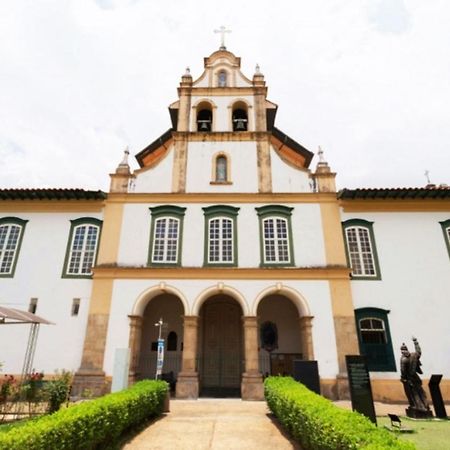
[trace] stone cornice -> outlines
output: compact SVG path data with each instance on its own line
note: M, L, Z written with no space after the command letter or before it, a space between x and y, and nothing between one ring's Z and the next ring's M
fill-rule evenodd
M330 266L326 267L296 268L226 268L222 267L218 268L206 267L186 268L188 267L164 268L138 267L119 267L103 265L93 268L93 279L155 279L159 280L164 279L212 279L229 280L233 279L256 280L319 280L342 279L348 280L350 276L350 269L340 266L334 267Z
M142 203L164 203L168 204L189 203L213 204L226 203L253 203L257 204L274 203L337 203L336 193L256 193L155 193L151 194L145 193L109 193L107 203L127 203L131 204Z

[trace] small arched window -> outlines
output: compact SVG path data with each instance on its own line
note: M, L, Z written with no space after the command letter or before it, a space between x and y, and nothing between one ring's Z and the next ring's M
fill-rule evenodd
M227 85L227 73L224 71L220 71L218 74L218 87L226 87Z
M177 333L173 331L172 331L168 334L167 341L167 351L177 351Z
M233 131L247 131L248 127L248 118L246 110L245 110L241 108L238 108L233 110L232 118L233 126Z
M228 181L227 166L227 160L226 156L222 155L221 155L216 158L215 179L216 182L224 182Z

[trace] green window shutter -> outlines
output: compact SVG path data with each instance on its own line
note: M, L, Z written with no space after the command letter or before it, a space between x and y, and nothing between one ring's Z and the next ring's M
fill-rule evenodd
M204 261L204 266L209 266L234 267L238 265L237 242L237 216L240 208L227 205L216 205L203 208L205 220L205 238Z
M183 224L186 208L172 205L163 205L150 208L152 221L151 220L150 240L148 262L148 266L181 266L181 261Z
M360 351L362 355L366 356L368 367L370 371L396 371L396 367L391 338L388 317L389 311L378 308L361 308L355 310L355 315Z
M450 258L450 219L447 220L442 222L440 222L443 232L445 241L449 256Z
M256 209L259 220L260 234L260 243L261 267L282 266L293 266L294 264L291 217L293 208L281 205L267 205Z
M351 219L342 223L345 243L346 243L346 255L349 266L352 270L352 279L375 280L380 280L381 276L373 228L373 222L360 219Z
M13 277L18 259L26 224L29 221L14 217L5 217L0 219L0 277Z
M92 278L92 268L96 262L102 226L102 221L96 218L85 217L71 220L71 225L64 264L62 278Z

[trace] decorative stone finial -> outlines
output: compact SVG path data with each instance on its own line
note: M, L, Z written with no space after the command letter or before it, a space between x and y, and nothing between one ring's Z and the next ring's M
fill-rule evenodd
M255 74L259 75L260 74L261 74L260 68L259 64L256 64L255 70Z
M121 161L117 167L114 174L110 174L111 179L110 188L110 192L128 192L128 187L133 176L130 170L130 167L128 162L129 150L128 145L124 151L124 155Z
M124 155L122 160L119 165L119 167L122 166L129 166L128 161L128 157L130 152L129 151L129 147L127 146L124 151Z
M116 169L116 174L130 174L130 167L128 161L129 151L129 147L127 146L124 151L124 155L121 162L119 164Z
M184 76L189 76L190 78L191 74L190 71L190 67L186 67Z

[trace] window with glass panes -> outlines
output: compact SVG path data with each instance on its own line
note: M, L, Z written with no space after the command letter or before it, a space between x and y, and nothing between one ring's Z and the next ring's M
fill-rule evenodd
M13 276L15 267L17 260L21 241L26 221L16 218L4 218L0 220L0 276L10 277Z
M205 219L205 246L204 265L212 265L237 266L237 239L236 230L237 216L239 208L227 205L216 205L203 208Z
M383 320L375 318L365 318L359 320L359 327L361 335L361 341L365 344L369 343L386 344L386 333Z
M92 268L95 264L97 255L102 223L99 219L87 217L71 220L71 226L68 241L62 277L91 277L92 273Z
M345 242L346 240L346 248L349 264L352 270L352 276L355 278L379 279L380 275L373 231L373 223L360 219L352 219L343 223Z
M92 267L94 263L97 249L98 240L100 229L99 225L89 224L75 226L74 228L67 270L67 274L72 275L90 275L92 272Z
M148 265L179 265L181 260L182 236L183 221L186 208L172 205L163 205L150 208L152 220L150 235L150 243Z
M220 217L209 220L209 248L208 263L233 263L233 223L232 219L224 217Z
M264 247L264 262L290 262L289 251L288 224L286 219L277 217L272 218L263 219Z
M282 205L268 205L256 208L260 223L261 264L262 265L285 265L294 265L293 245L292 240L291 217L293 208Z
M170 217L166 217L155 220L155 231L153 243L152 262L161 262L173 263L177 262L178 252L179 226L179 219Z
M369 370L374 371L395 371L396 367L389 327L388 315L389 311L378 308L368 307L355 310L355 315L360 353L365 356Z
M450 257L450 219L447 220L440 223L443 231L445 242L449 255Z

